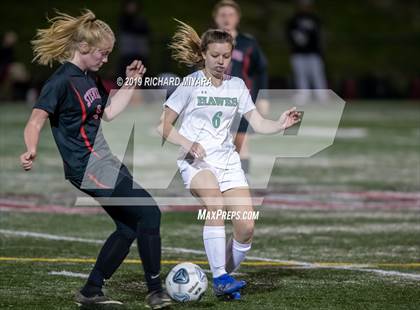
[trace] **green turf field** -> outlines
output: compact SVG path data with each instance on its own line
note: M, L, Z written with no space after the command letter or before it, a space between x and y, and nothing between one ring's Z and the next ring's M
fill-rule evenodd
M203 300L196 304L177 305L172 308L213 309L420 309L420 104L412 102L352 102L346 106L335 143L331 147L308 159L278 159L266 195L271 201L258 208L262 216L256 223L255 237L249 260L239 271L240 276L250 283L241 302L220 302L212 296L210 287ZM0 309L75 309L72 299L74 293L84 282L83 277L89 272L101 243L113 229L111 220L103 214L64 214L56 208L56 213L48 212L48 206L62 206L77 209L73 206L77 192L63 180L62 164L48 128L43 132L36 167L29 173L22 172L18 165L18 156L23 150L22 129L31 109L18 105L3 105L1 114L0 197ZM197 220L197 212L164 212L162 217L163 271L165 275L177 261L195 261L207 270L201 237L202 222ZM126 303L126 309L144 309L145 285L134 246L128 260L107 284L108 293ZM12 206L15 202L33 204L33 208L21 209ZM180 182L175 182L167 192L174 195L180 187ZM145 113L145 123L154 121L149 114ZM166 191L155 191L162 197ZM93 207L78 207L83 210Z

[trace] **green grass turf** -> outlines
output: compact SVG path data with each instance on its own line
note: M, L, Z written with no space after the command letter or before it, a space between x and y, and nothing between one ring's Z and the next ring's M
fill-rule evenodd
M323 210L283 210L277 212L269 211L258 221L251 255L264 257L311 262L333 262L369 264L382 263L407 263L418 262L420 251L418 242L420 234L416 225L420 218L420 210L402 211L371 211L343 212ZM193 309L201 308L222 309L357 309L361 308L376 309L416 309L420 304L420 281L396 276L385 276L361 271L326 269L294 269L287 267L244 266L240 271L250 284L244 295L244 301L239 303L219 302L211 293L211 288L200 303L185 305L175 305L175 309L185 307ZM79 273L88 273L92 263L49 263L1 262L0 301L1 308L26 309L72 309L72 293L83 284L83 279L47 274L53 271L69 271ZM106 215L73 215L8 213L2 212L0 222L1 229L47 233L59 235L103 240L114 226ZM57 241L28 237L22 237L0 234L1 256L61 258L94 258L101 245L79 242ZM203 249L200 233L202 224L196 220L197 213L164 213L162 224L163 247L180 247L198 250ZM128 309L144 308L145 286L140 265L124 264L107 284L109 294L126 302ZM185 261L206 259L203 255L164 251L163 259ZM420 268L388 267L380 269L420 274ZM132 248L128 258L138 258L136 248ZM401 227L400 231L386 231L389 226ZM167 273L172 266L164 264L163 274ZM298 230L299 227L312 228L313 232ZM385 227L382 232L370 230L381 226ZM347 231L340 231L344 227L355 228ZM291 229L287 232L279 233L279 229Z
M420 105L412 102L354 102L346 106L339 130L364 129L365 137L337 137L333 146L308 159L278 159L270 183L270 189L277 191L314 189L326 191L341 190L356 190L420 191ZM256 229L251 255L276 259L315 262L371 264L384 263L420 263L420 209L369 210L365 209L331 210L307 209L274 211L263 208ZM400 276L385 276L369 272L337 269L299 269L287 267L258 267L244 266L240 271L250 284L244 295L244 301L237 303L218 302L211 294L211 287L201 303L174 306L174 308L209 309L420 309L420 281ZM23 150L22 129L31 109L18 105L3 105L0 117L1 130L0 145L0 197L25 198L35 202L73 205L76 192L63 178L62 165L48 126L43 131L35 169L29 173L22 172L18 164L18 156ZM69 271L88 274L91 263L37 263L1 261L0 266L0 309L74 309L72 293L83 284L83 279L49 275L51 271ZM76 237L102 240L114 229L111 220L105 215L70 215L0 212L0 229L37 232ZM0 256L32 257L95 258L100 246L95 244L13 236L0 233ZM202 223L196 220L197 213L164 213L162 221L162 246L203 250L201 238ZM126 302L128 309L144 309L145 286L140 265L124 264L107 285L108 293ZM165 250L162 258L185 261L206 259L203 255L181 253ZM420 274L419 267L390 266L379 269ZM143 115L145 123L150 124L159 109L154 108ZM132 248L129 258L137 258L136 249ZM163 274L167 273L172 265L163 265Z
M338 135L333 145L310 158L278 158L270 180L270 188L275 189L298 189L316 188L328 190L380 190L417 191L420 187L420 104L413 102L394 102L352 102L347 104L341 120ZM74 197L69 196L69 185L63 178L62 163L47 124L42 133L38 154L33 171L26 173L19 167L18 157L24 151L23 128L30 112L30 108L20 105L3 105L0 120L2 134L0 144L0 163L1 195L37 195L43 192L47 185L50 194L42 196L49 201L72 204ZM142 109L141 118L136 124L139 135L137 135L146 148L139 150L139 159L137 164L141 174L141 180L158 178L160 157L153 149L147 148L155 139L153 129L159 119L160 105L136 107ZM347 137L339 134L352 129L362 130L365 136ZM128 134L115 130L110 138L114 137L121 142L121 137ZM178 188L182 187L182 182L178 181Z

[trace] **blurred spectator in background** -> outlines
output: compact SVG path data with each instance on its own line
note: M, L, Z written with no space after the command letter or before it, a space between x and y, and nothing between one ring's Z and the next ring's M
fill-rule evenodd
M221 0L215 6L213 10L213 16L216 26L220 29L225 30L231 34L235 40L235 46L232 55L231 65L226 73L243 79L249 90L252 98L261 114L265 115L264 111L267 104L266 99L259 102L255 102L260 89L268 89L267 61L255 38L251 35L239 32L238 30L241 14L240 6L234 0ZM250 165L247 135L248 123L245 118L236 117L232 125L233 129L237 130L234 143L241 159L242 167L245 173L248 174Z
M149 43L150 30L149 25L145 17L141 15L141 6L140 2L132 0L123 1L122 13L119 19L119 37L117 41L119 45L120 61L119 65L118 76L125 77L125 69L134 59L140 59L150 72L149 64L150 42Z
M298 89L326 89L327 87L321 43L321 23L314 11L312 0L297 0L298 8L294 16L287 22L286 33L291 53L291 61L294 77L295 87ZM304 92L303 95L308 94L308 92Z
M0 99L4 100L19 101L23 101L27 99L27 94L30 84L30 76L26 66L22 63L16 61L14 48L18 40L17 34L13 31L8 31L4 33L1 41L0 54Z
M16 33L12 31L7 31L2 37L0 51L0 81L3 81L6 77L8 73L9 66L13 63L15 59L14 52L14 47L17 41L17 37Z

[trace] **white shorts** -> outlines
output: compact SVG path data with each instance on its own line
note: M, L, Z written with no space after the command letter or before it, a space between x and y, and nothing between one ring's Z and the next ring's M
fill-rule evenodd
M177 162L184 184L187 189L189 189L191 181L195 175L199 172L203 170L210 170L214 174L218 181L219 187L221 192L234 188L239 187L248 187L248 183L244 172L241 168L223 169L214 167L205 162L201 160L196 160L192 161L186 160L178 160Z

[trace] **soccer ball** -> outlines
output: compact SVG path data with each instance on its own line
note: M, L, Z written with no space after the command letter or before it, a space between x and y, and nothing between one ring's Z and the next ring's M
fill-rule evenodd
M208 281L206 276L203 270L199 266L189 262L185 262L177 265L171 270L166 278L166 288L168 293L171 297L173 299L180 302L196 301L201 299L206 290L208 285Z

